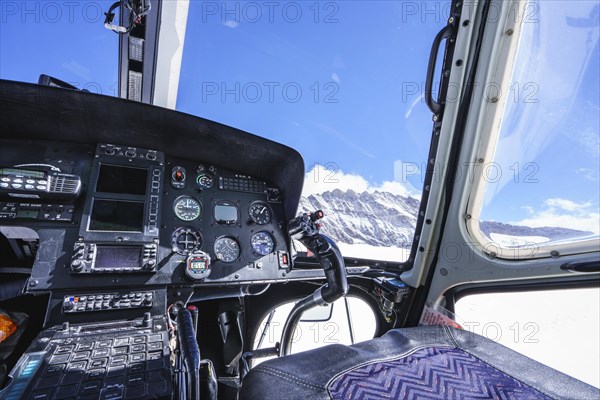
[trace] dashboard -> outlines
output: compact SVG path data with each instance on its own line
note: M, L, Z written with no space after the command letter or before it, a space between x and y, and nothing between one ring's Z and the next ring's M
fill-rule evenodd
M295 270L287 224L296 214L304 177L304 161L296 151L278 143L214 122L166 109L93 94L0 80L1 133L0 144L0 228L22 227L35 231L40 240L26 290L30 293L81 291L140 288L149 289L244 286L323 277L322 270Z
M291 258L281 191L275 184L237 171L196 160L188 160L170 156L159 150L103 143L92 145L78 145L56 142L24 142L16 140L2 142L2 159L5 163L0 170L0 216L3 224L22 225L35 229L40 237L40 246L32 274L36 290L94 287L117 284L129 286L146 285L225 284L251 283L277 280L291 270Z

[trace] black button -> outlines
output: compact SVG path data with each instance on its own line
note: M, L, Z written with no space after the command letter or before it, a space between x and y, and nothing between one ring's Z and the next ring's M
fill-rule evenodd
M153 343L149 343L148 345L148 349L149 351L162 349L162 342L155 342Z
M132 345L132 352L145 352L146 350L146 346L147 345L143 344Z
M129 366L129 371L130 373L134 373L144 371L144 364L140 363L136 363Z
M127 360L127 355L125 354L123 355L119 355L112 357L110 364L110 366L122 365L126 364Z
M128 352L128 346L123 346L121 347L116 347L112 349L112 354L115 355L120 355L127 354Z
M58 388L57 393L56 391L55 399L62 399L74 396L77 394L78 388L79 385L75 384L75 385L62 386Z
M61 383L62 385L73 384L81 382L83 378L84 374L83 372L75 372L73 373L69 373L63 376L62 382Z
M48 367L45 371L45 375L53 375L58 374L62 372L65 366L65 364L61 364L57 365L52 365Z
M56 355L52 356L49 362L50 365L55 364L62 364L68 361L70 354L62 354L60 355Z
M126 397L127 399L140 398L144 398L145 394L145 387L142 383L142 385L128 386L126 389Z
M104 357L105 357L109 356L110 350L109 348L102 348L94 351L92 355L93 358Z
M68 372L84 371L85 370L87 365L87 361L76 361L68 364L67 369Z
M102 391L100 397L101 400L110 400L121 399L123 396L123 388L120 386L116 387L110 387Z
M117 376L106 378L105 382L104 387L107 387L117 385L123 385L125 380L125 376L123 375L119 375L121 376Z
M59 382L60 378L60 374L55 376L45 377L38 380L35 387L37 389L41 389L52 388L56 386Z
M30 397L34 400L48 400L52 397L53 389L45 389L47 390L37 391L32 393L32 397Z
M128 376L127 379L127 384L128 386L133 385L140 384L144 382L144 375L143 373L139 373L137 374L133 374Z
M101 340L96 343L96 347L97 349L111 347L112 341L113 340Z
M155 335L149 335L148 338L148 342L157 342L162 341L162 335L158 334L153 334Z
M164 378L164 370L160 369L162 370L157 370L148 372L147 375L147 381L149 382L163 380Z
M91 353L88 351L82 351L84 352L79 352L74 354L72 358L72 361L83 360L87 360L90 356Z
M92 380L93 379L100 378L100 379L104 376L106 372L105 369L101 368L102 369L96 369L88 371L88 379Z
M81 394L75 399L78 400L98 400L98 394L83 395Z
M101 368L106 366L108 362L108 359L106 358L101 358L99 359L93 359L90 364L90 368Z
M101 381L88 381L90 382L86 382L81 386L80 393L81 394L93 394L99 392L99 391L101 387Z
M160 369L164 367L164 362L162 358L161 359L149 361L145 364L147 364L147 369L148 371L158 369Z
M150 360L157 360L162 359L163 354L162 351L158 351L160 352L152 352L148 354L147 359Z
M71 353L73 350L73 346L59 346L55 351L54 353L57 354L62 354Z
M130 362L134 363L135 362L141 362L145 361L146 358L144 353L134 353L129 356Z
M109 377L120 376L124 375L125 371L125 367L122 365L118 365L120 366L109 367L107 376Z
M133 344L136 344L145 343L146 339L146 337L144 336L135 336L137 337L133 337Z

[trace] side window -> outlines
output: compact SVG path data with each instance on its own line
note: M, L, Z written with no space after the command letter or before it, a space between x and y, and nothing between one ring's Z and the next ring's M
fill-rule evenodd
M600 388L600 288L587 288L501 293L491 293L471 295L462 298L456 303L455 310L458 320L465 329L484 336L548 366Z
M374 338L377 331L377 322L376 311L365 301L358 297L350 295L336 301L328 306L315 308L304 313L301 320L297 326L293 337L292 354L332 344L340 344L349 345ZM273 309L262 321L256 335L254 342L255 349L259 349L273 347L280 340L285 321L295 302L290 302ZM257 359L257 363L267 359Z

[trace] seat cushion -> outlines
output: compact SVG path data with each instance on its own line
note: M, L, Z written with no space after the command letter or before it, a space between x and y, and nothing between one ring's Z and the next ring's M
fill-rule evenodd
M242 384L241 399L300 399L304 400L317 399L353 400L370 399L563 399L600 399L600 390L552 369L483 337L467 331L441 326L427 326L423 327L392 330L382 337L352 346L333 345L265 362L252 369Z
M331 381L328 387L332 399L404 399L409 398L432 399L463 399L467 398L496 399L550 399L546 395L493 367L461 349L442 347L425 347L399 359L372 363L344 372Z

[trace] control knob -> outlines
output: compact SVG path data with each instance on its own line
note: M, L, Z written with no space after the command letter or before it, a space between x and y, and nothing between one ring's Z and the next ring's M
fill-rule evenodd
M81 260L77 259L76 259L71 262L71 268L73 271L80 272L83 268L83 263Z
M143 304L146 305L150 305L152 302L152 294L148 293L146 293L143 300Z

